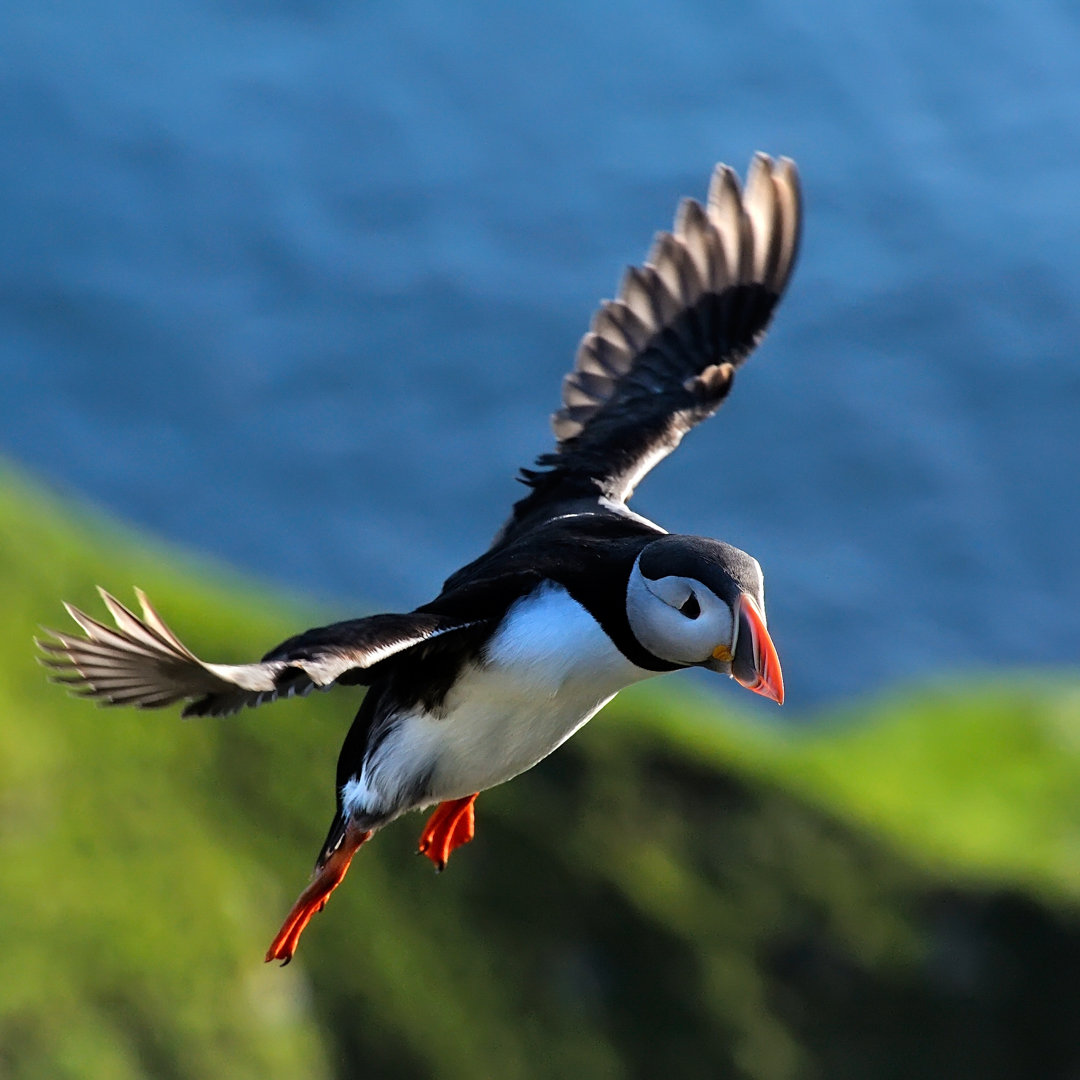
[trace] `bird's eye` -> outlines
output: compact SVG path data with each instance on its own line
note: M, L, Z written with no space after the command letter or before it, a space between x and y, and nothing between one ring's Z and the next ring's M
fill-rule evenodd
M701 613L701 607L694 593L692 591L685 602L679 609L680 613L690 619L697 619Z

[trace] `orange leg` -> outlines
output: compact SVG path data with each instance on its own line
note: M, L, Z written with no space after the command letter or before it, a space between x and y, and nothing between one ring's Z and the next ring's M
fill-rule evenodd
M268 950L264 961L281 960L283 966L289 963L295 952L300 936L313 915L321 911L325 906L330 895L343 879L355 853L371 836L373 832L356 829L350 825L341 844L318 870L310 884L300 895Z
M418 851L432 861L439 872L443 870L452 851L473 839L475 828L474 805L478 793L469 796L440 803L428 821L420 837Z

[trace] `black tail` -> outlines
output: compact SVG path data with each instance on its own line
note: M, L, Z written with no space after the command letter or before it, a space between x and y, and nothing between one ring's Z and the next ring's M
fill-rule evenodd
M332 821L325 841L321 849L315 864L315 873L321 871L329 859L340 847L346 835L347 822L339 806Z

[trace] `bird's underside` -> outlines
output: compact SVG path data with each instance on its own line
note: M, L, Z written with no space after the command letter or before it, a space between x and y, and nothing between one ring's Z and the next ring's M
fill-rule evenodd
M731 388L734 373L761 339L792 272L800 237L800 192L794 163L756 155L742 193L732 170L721 164L714 173L706 205L684 200L671 233L659 233L646 265L628 270L616 299L602 303L563 383L562 405L552 418L557 445L521 476L529 488L485 554L450 577L436 600L410 613L376 615L313 629L286 640L253 664L204 663L180 641L140 591L138 615L102 589L112 626L68 605L79 632L53 632L38 643L54 680L103 704L156 708L182 703L187 716L224 716L249 706L339 685L367 685L375 695L397 694L405 683L431 687L431 700L419 704L434 716L460 671L485 664L489 644L515 605L553 583L588 609L628 663L651 673L681 665L653 663L615 616L600 618L584 594L609 574L612 589L625 593L628 570L644 544L664 533L625 505L642 476L676 447L687 431L717 410ZM338 775L339 812L310 884L301 896L266 957L288 961L307 922L341 880L352 856L376 827L342 813L342 774ZM453 848L472 839L474 792L459 792L438 806L421 838L421 850L441 869ZM363 762L372 732L354 728L344 750Z

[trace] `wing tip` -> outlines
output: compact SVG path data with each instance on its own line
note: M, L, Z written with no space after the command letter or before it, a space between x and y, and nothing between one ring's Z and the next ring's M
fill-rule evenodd
M136 616L107 590L98 584L96 590L115 624L115 629L89 615L70 602L62 601L63 607L82 632L82 636L42 627L43 636L35 636L32 641L39 652L38 662L53 672L49 680L62 684L75 696L96 698L101 705L131 705L142 708L156 708L170 705L186 696L185 687L164 675L162 665L202 666L181 646L177 648ZM136 595L145 598L139 589Z
M658 232L644 265L627 267L614 300L602 303L579 346L571 376L581 373L602 375L613 381L604 397L590 391L586 402L575 380L565 381L561 408L550 417L558 452L584 431L589 419L614 395L618 379L632 368L634 360L705 294L719 295L734 285L761 285L779 297L786 287L798 253L802 218L801 188L797 166L792 158L756 151L749 164L744 186L732 166L720 161L712 171L705 206L689 197L680 201L671 232Z
M498 544L522 521L533 520L540 509L574 499L602 497L626 503L644 472L677 446L686 431L715 412L732 387L734 371L758 345L791 276L801 237L802 199L798 169L792 158L758 152L751 157L744 185L734 169L721 161L711 172L705 201L685 197L678 204L671 232L658 232L644 264L626 267L614 299L601 302L579 344L570 376L564 380L561 406L550 417L556 446L536 458L535 469L522 469L518 478L530 489L495 540Z

